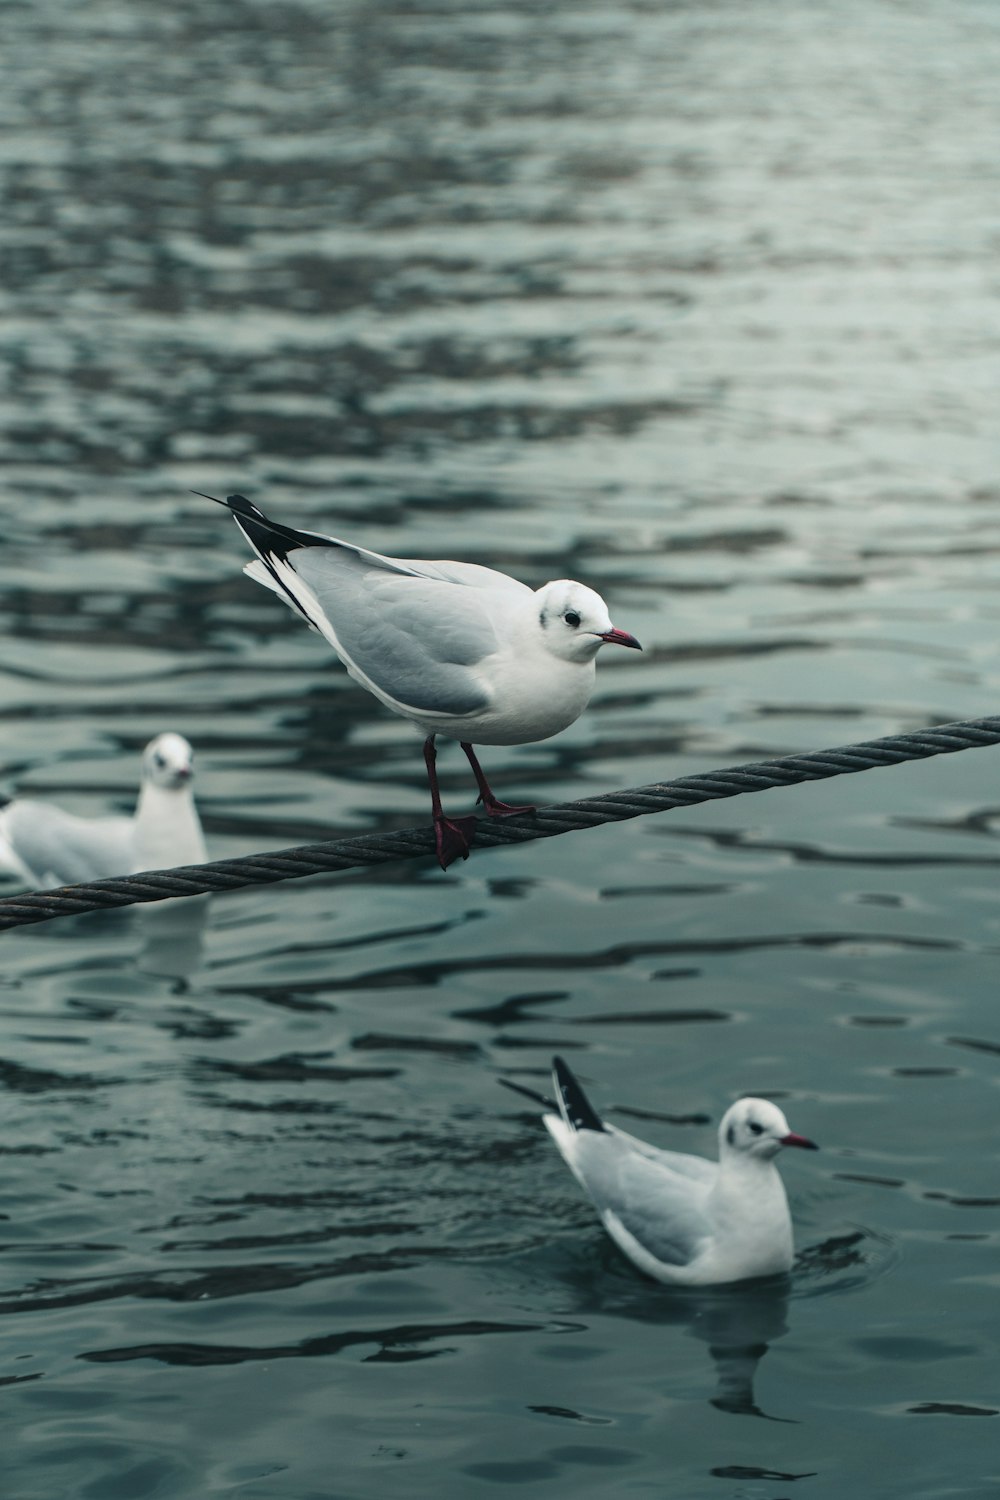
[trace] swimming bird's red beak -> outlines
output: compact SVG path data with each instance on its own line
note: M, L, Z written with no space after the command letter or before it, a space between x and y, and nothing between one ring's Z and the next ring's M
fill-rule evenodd
M814 1142L803 1136L795 1133L790 1133L780 1139L780 1144L784 1146L791 1146L811 1150L819 1150L818 1146Z
M600 639L606 643L614 644L639 650L643 649L637 639L632 635L620 629L612 628L611 630L601 635Z

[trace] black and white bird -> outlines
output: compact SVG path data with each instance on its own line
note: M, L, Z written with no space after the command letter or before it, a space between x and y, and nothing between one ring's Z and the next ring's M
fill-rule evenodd
M0 869L15 875L37 889L203 862L208 858L193 794L193 751L185 737L169 731L154 738L143 751L140 791L134 815L92 818L79 817L55 805L30 798L15 798L0 809Z
M331 644L352 677L394 712L412 721L424 735L424 756L430 785L438 858L442 867L468 854L476 819L444 816L436 771L435 736L444 735L460 741L476 779L480 801L491 818L534 810L496 799L472 746L521 744L547 739L571 725L585 709L594 687L596 655L603 643L641 649L636 638L612 624L606 604L594 590L572 580L555 580L536 591L502 573L477 564L392 558L320 533L298 530L273 521L242 495L229 495L224 502L258 558L243 571L276 594Z
M569 1068L559 1057L553 1059L554 1102L509 1080L499 1080L550 1109L542 1118L570 1170L590 1196L609 1235L637 1268L661 1282L690 1286L734 1282L789 1272L793 1259L793 1235L787 1197L774 1160L783 1146L817 1150L813 1142L790 1131L782 1111L766 1099L740 1098L725 1112L719 1127L719 1161L662 1150L602 1121Z

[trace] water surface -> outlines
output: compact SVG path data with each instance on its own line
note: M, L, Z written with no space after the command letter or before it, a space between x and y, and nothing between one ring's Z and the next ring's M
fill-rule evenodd
M6 11L0 154L2 744L5 782L88 813L130 805L144 741L170 727L197 745L199 799L215 857L424 820L428 807L418 741L334 666L328 648L239 573L245 549L223 514L188 492L244 490L279 515L406 556L462 556L540 582L573 575L597 587L648 649L602 660L593 709L558 740L484 756L500 796L545 802L993 711L998 687L998 15L990 4L600 5L125 4L43 2ZM995 1495L998 1394L992 1325L1000 1212L992 1155L1000 1071L997 757L986 750L477 855L445 874L425 862L9 933L0 985L4 1469L17 1500L244 1495L279 1500L505 1494L781 1500ZM608 1116L666 1146L710 1153L717 1116L740 1092L770 1093L824 1152L784 1163L801 1257L789 1284L680 1295L644 1282L607 1242L529 1107L496 1086L499 1076L542 1085L552 1051L564 1053ZM468 810L471 782L457 750L441 757L448 805Z

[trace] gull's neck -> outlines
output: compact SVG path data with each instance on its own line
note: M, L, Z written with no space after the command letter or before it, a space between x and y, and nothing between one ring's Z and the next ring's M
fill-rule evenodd
M744 1153L728 1152L719 1161L719 1171L713 1191L717 1206L738 1214L752 1203L756 1214L787 1216L787 1199L783 1183L774 1158L764 1159L751 1156Z
M719 1176L731 1182L763 1182L774 1176L778 1176L775 1156L761 1157L727 1148L720 1154L719 1165Z
M720 1161L720 1170L711 1193L713 1211L720 1223L727 1223L734 1229L740 1225L740 1233L752 1235L759 1233L769 1235L777 1229L785 1236L791 1236L790 1221L785 1188L773 1158L766 1160L728 1152L726 1159Z
M134 820L134 872L206 862L207 853L190 782L176 788L162 788L144 780L141 787Z
M739 1275L765 1275L789 1270L792 1263L793 1247L791 1220L784 1185L773 1158L766 1160L727 1152L710 1195L710 1211L721 1240L739 1246Z

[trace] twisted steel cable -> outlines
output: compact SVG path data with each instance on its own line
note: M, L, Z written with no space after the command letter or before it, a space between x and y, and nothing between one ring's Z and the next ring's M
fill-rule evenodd
M477 824L475 846L479 849L549 837L681 807L993 745L1000 742L1000 715L947 724L832 749L774 758L540 808L536 812L499 820L484 818ZM203 894L376 865L389 861L435 854L433 830L427 827L364 835L197 865L95 881L0 900L0 930L51 920L56 917Z

